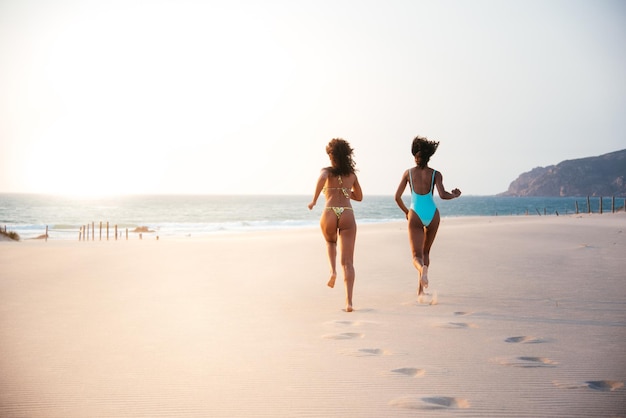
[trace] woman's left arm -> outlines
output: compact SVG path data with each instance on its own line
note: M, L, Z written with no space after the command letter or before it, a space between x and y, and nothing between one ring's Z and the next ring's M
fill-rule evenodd
M435 183L440 197L445 200L448 200L459 197L461 194L461 192L457 187L450 192L446 191L443 182L443 176L438 170L435 175Z
M357 177L355 176L355 180L350 194L350 198L353 200L358 201L362 201L363 195L361 187Z

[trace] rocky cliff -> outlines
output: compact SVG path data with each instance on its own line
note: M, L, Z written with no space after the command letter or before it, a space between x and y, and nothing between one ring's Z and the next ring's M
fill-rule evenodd
M503 196L626 196L626 149L595 157L591 157L564 161L556 165L535 168L528 172L522 174L510 184L508 191L499 194Z

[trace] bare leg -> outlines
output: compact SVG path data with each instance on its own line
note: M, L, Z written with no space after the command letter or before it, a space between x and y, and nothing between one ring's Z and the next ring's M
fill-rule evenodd
M440 215L438 209L434 215L433 219L429 225L426 229L426 233L424 238L423 255L423 259L424 263L421 280L422 280L424 288L428 288L428 268L430 264L430 250L433 244L439 227L440 221Z
M337 246L337 233L338 223L337 218L333 211L329 210L324 210L321 217L320 224L323 235L326 241L328 258L330 266L330 278L327 284L330 288L334 287L337 274L336 268Z
M337 242L332 242L326 241L327 246L328 258L329 260L331 271L329 280L327 284L328 287L332 288L334 287L337 274L336 270Z
M355 279L355 271L353 263L355 245L357 228L355 220L352 211L345 211L340 220L339 219L340 228L339 237L340 235L341 258L341 264L343 269L346 294L346 312L353 312L353 303L352 299L353 295L353 290Z
M418 272L418 297L423 293L423 268L425 264L424 261L424 244L426 235L424 226L419 217L410 209L408 219L408 226L409 240L412 256L413 265Z

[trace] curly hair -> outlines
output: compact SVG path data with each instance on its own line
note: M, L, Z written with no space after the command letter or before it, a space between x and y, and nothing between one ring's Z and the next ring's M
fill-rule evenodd
M332 166L330 168L330 173L335 176L342 175L347 175L355 173L355 167L356 165L352 157L354 151L351 147L348 142L340 138L333 138L326 147L326 151L330 158Z
M416 158L416 162L419 167L424 168L427 164L430 158L436 151L438 147L439 143L438 141L431 141L424 137L416 136L413 141L411 151L412 151L412 155Z

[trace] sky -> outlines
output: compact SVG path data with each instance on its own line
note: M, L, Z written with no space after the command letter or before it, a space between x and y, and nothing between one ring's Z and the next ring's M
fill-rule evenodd
M405 170L415 164L409 149L416 134L441 142L429 165L442 173L447 190L459 187L465 195L491 195L506 191L519 174L566 160L599 155L626 148L626 3L622 0L228 0L217 1L165 0L0 0L0 193L46 193L80 195L143 194L312 194L321 168L330 164L324 148L330 139L340 136L351 143L364 195L393 195Z

